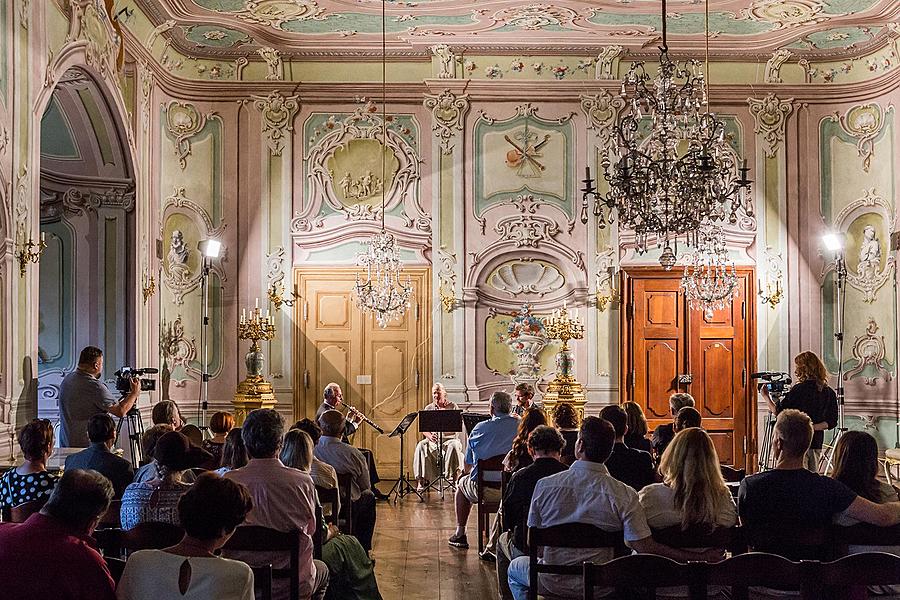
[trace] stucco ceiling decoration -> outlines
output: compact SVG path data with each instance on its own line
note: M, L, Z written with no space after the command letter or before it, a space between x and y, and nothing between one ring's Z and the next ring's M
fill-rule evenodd
M388 54L428 57L431 45L444 44L471 52L486 51L513 53L526 50L565 54L594 53L603 46L621 45L633 56L653 55L660 36L659 0L551 0L546 2L522 0L431 0L387 3ZM381 1L372 0L135 0L155 26L171 21L176 24L161 33L175 48L189 56L257 60L256 51L264 46L278 50L287 59L294 57L340 56L361 57L380 55ZM798 60L805 57L826 58L864 52L884 44L891 34L888 24L900 21L900 3L892 0L710 0L711 55L760 59L788 45ZM675 52L699 52L704 46L704 4L695 0L669 0L670 44Z

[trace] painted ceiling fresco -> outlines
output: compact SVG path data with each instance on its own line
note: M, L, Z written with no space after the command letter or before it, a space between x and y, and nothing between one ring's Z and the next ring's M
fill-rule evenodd
M552 0L544 2L505 0L390 0L386 7L389 51L395 54L426 54L429 46L440 43L481 52L501 52L529 49L562 52L577 52L613 44L623 46L633 53L654 49L661 35L660 0ZM287 56L345 55L362 56L381 52L381 0L136 0L175 47L190 56L229 57L249 56L268 46ZM711 51L717 55L764 56L784 47L795 53L827 58L882 45L892 31L900 31L900 3L896 0L710 0ZM668 0L669 42L673 49L695 50L704 46L705 6L702 0Z

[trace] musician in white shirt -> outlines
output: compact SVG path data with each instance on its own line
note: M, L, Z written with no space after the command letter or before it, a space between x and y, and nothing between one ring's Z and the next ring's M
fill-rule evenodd
M413 472L418 481L418 490L423 491L428 482L436 478L439 459L438 440L442 438L443 452L444 474L455 481L458 477L463 460L462 446L458 433L444 433L422 432L423 439L416 445L413 462ZM458 405L448 400L446 391L442 383L435 383L432 389L432 402L422 410L459 410Z

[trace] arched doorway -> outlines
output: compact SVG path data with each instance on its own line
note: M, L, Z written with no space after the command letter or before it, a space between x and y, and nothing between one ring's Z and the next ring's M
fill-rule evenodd
M63 376L75 368L80 350L87 345L100 346L105 354L103 380L111 379L116 369L135 360L135 299L135 184L133 163L123 125L108 95L90 74L80 68L69 68L57 83L41 120L40 157L40 231L47 245L41 260L38 336L38 412L41 417L54 418L58 416L58 388Z

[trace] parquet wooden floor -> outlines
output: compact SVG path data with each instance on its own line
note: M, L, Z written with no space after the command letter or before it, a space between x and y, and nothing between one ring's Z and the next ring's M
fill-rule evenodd
M475 532L476 514L474 508L470 517L467 535L471 546L467 551L448 546L447 540L455 530L453 496L449 492L442 502L439 495L432 493L424 504L413 494L396 503L378 502L377 521L372 554L376 561L375 569L380 591L385 600L429 600L494 599L498 597L496 579L495 564L481 561L478 556Z

